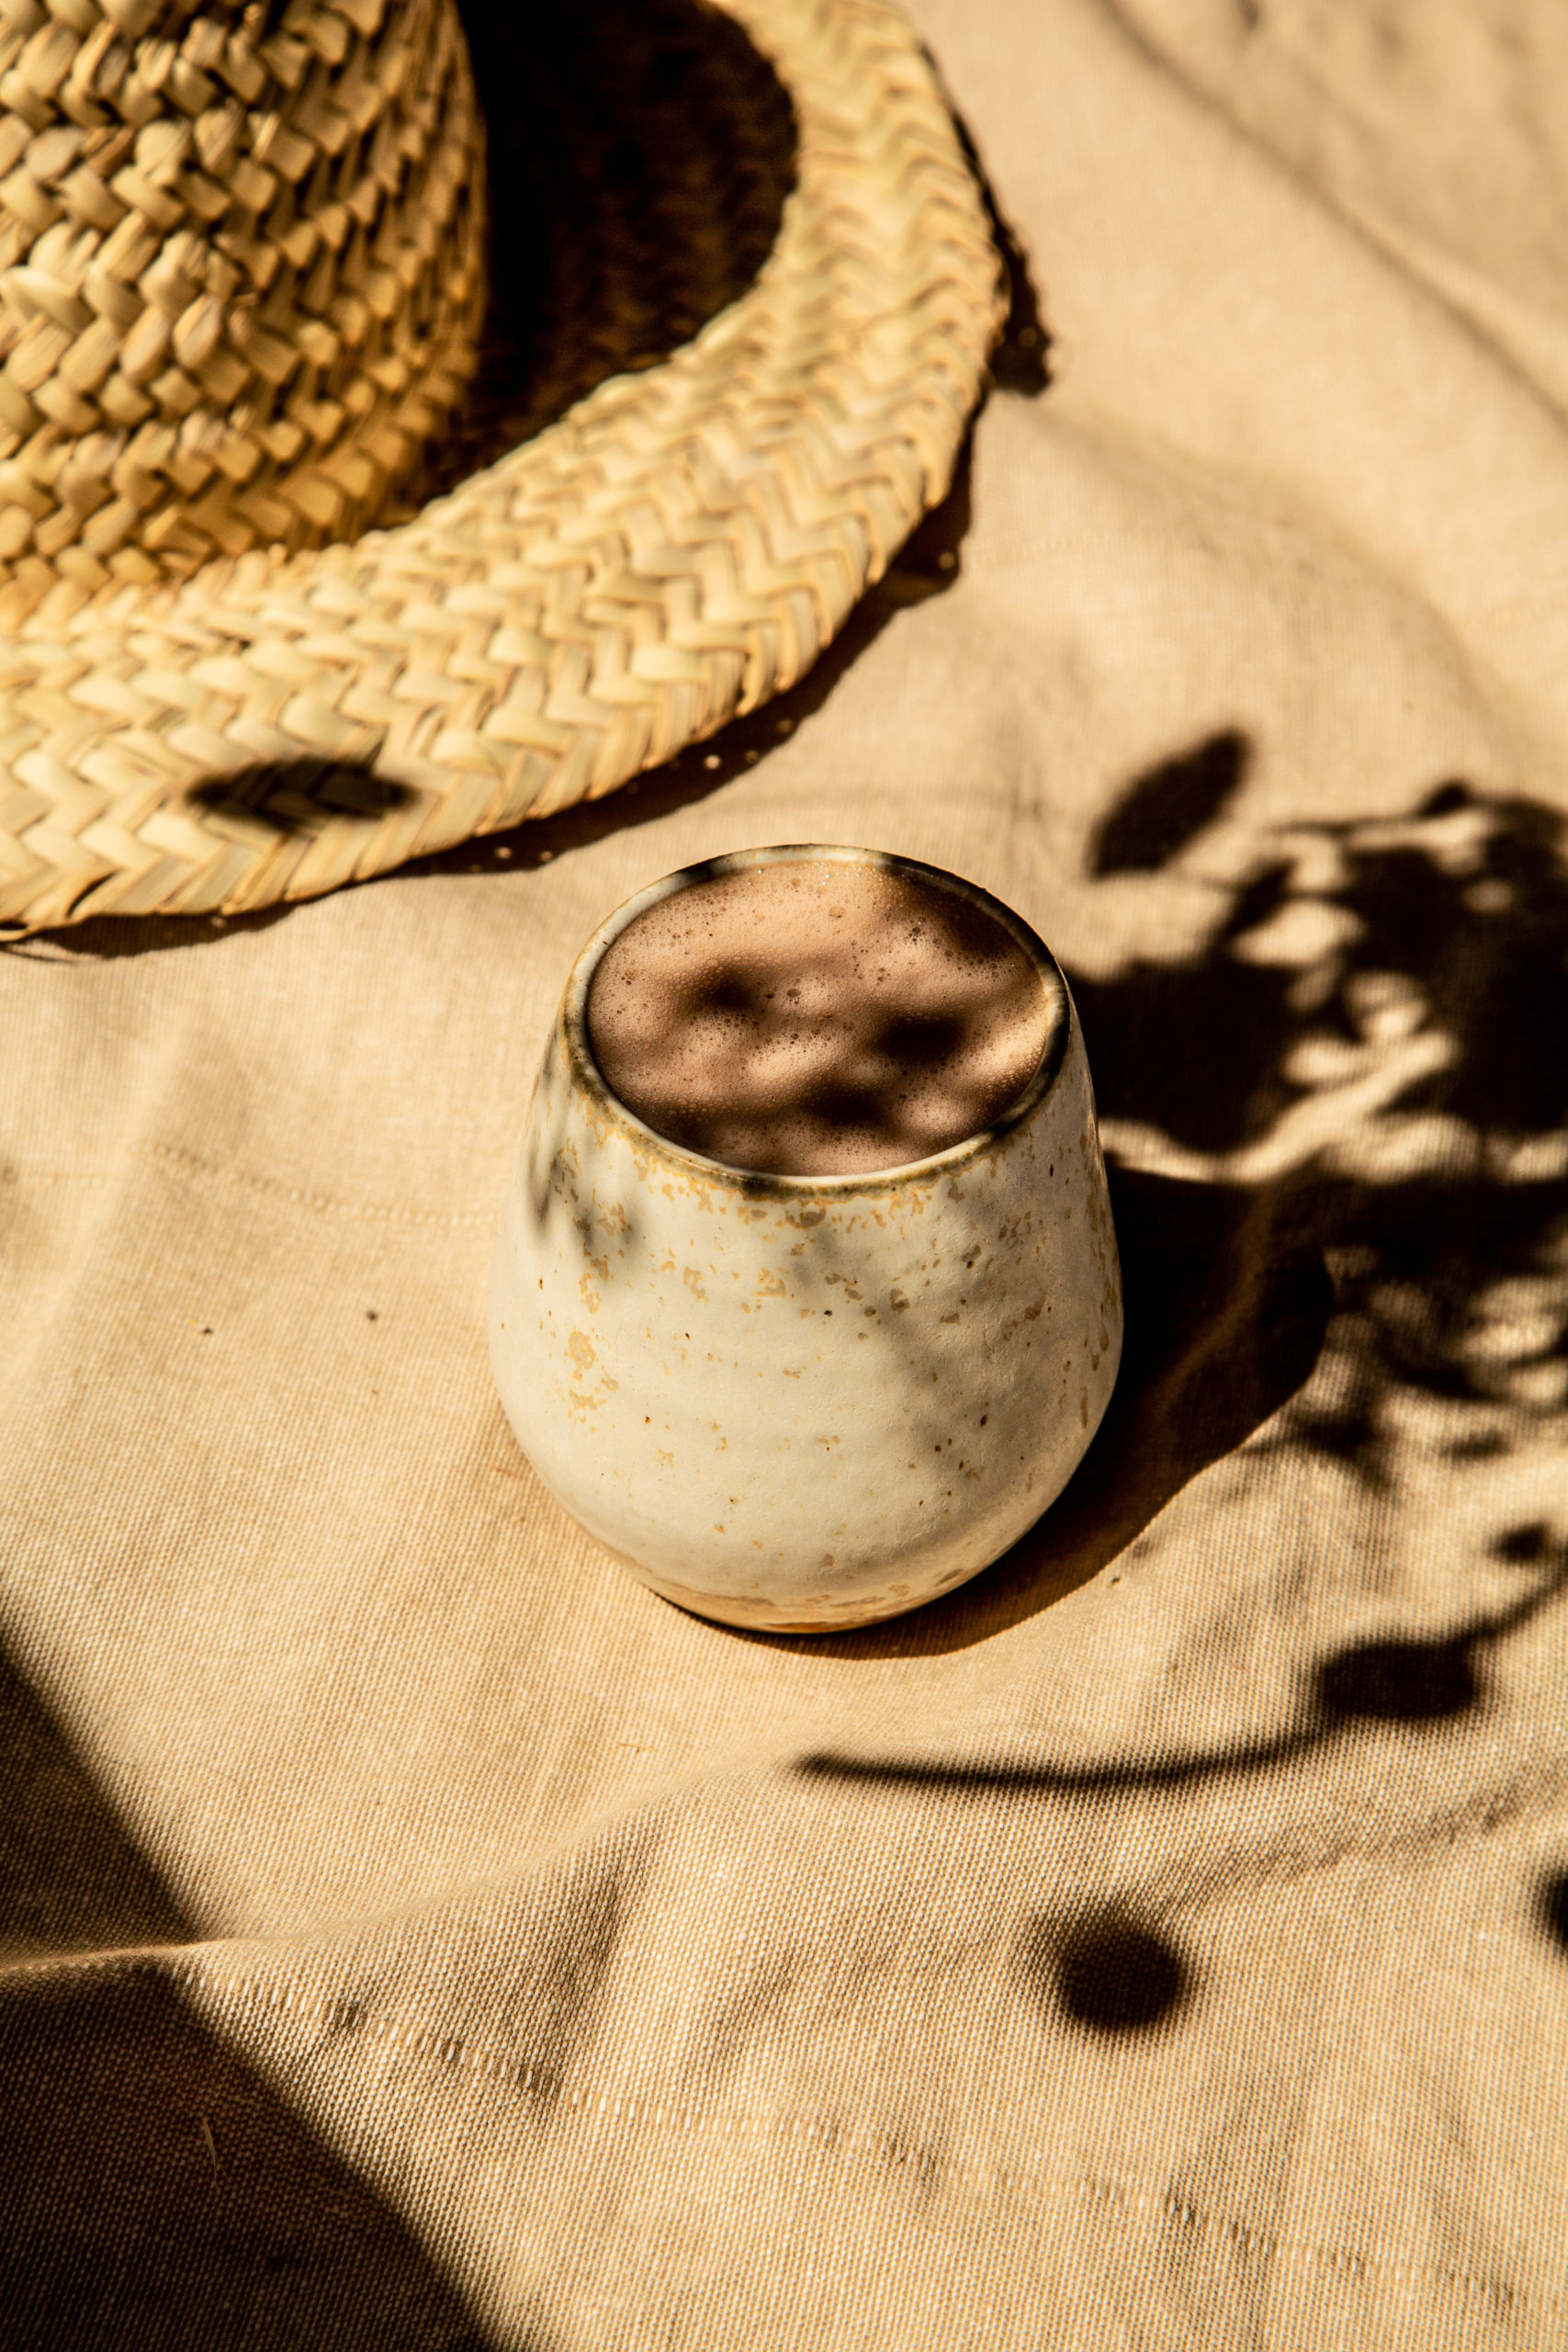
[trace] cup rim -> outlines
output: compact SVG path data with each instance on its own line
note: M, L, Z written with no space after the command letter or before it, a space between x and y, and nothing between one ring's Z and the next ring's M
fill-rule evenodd
M825 1194L836 1199L926 1183L961 1170L1024 1122L1051 1090L1063 1066L1075 1015L1066 978L1045 943L1021 917L978 885L942 868L886 850L846 844L793 843L766 845L715 855L676 870L636 892L604 921L580 951L567 980L558 1014L572 1077L604 1116L640 1149L649 1149L701 1180L755 1197L797 1201ZM808 862L869 865L954 896L998 924L1032 961L1047 996L1047 1035L1040 1062L1026 1087L993 1124L935 1154L876 1170L800 1175L743 1168L710 1158L665 1136L637 1116L611 1088L593 1057L587 1020L588 995L600 963L613 942L650 907L701 882L769 865Z

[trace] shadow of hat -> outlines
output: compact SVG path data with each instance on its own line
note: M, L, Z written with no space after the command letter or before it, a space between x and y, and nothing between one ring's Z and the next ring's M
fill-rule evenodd
M0 96L0 922L24 932L94 915L235 911L310 895L611 789L788 685L807 668L948 481L999 316L999 270L979 196L928 64L902 19L877 0L602 0L568 11L450 0L282 0L210 14L168 0L15 0Z

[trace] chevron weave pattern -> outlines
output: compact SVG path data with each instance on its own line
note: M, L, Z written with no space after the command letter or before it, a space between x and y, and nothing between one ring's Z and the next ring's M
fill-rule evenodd
M290 0L277 29L152 0L7 1L0 41L0 628L14 628L63 580L93 593L118 581L142 586L263 544L294 549L355 536L377 518L472 371L480 293L479 127L453 0L415 0L388 15L386 0Z
M223 557L173 587L62 576L0 648L0 918L28 930L99 913L231 911L314 893L612 788L792 682L808 666L947 481L1000 316L1000 277L978 197L927 65L903 20L877 0L724 0L788 89L798 121L798 175L773 251L754 286L663 365L604 384L548 429L404 525L303 554L276 545Z

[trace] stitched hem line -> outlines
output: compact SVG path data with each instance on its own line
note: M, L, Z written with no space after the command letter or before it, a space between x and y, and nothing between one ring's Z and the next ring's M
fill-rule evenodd
M494 1217L474 1212L448 1212L384 1204L347 1202L243 1170L209 1161L184 1148L145 1140L134 1140L122 1147L128 1156L148 1159L197 1181L235 1186L277 1201L327 1214L380 1223L457 1228L488 1226ZM113 1170L28 1170L12 1166L0 1170L0 1181L20 1187L28 1182L104 1184L115 1182Z
M558 2091L558 2112L575 2113L585 2122L771 2140L844 2159L861 2156L885 2174L901 2168L934 2186L939 2177L983 2196L1059 2199L1070 2198L1158 2225L1173 2223L1244 2254L1307 2266L1360 2284L1432 2284L1487 2306L1497 2318L1512 2318L1525 2306L1558 2313L1564 2299L1450 2267L1292 2237L1257 2227L1237 2215L1209 2211L1170 2192L1105 2176L1050 2174L1018 2166L911 2159L906 2143L895 2135L781 2110L766 2116L734 2108L705 2110L584 2089L567 2092L551 2072L458 2035L440 2035L404 2019L368 2013L359 2001L310 1993L298 1979L220 1974L202 1962L153 1956L131 1963L234 2007L291 2014L306 2025L373 2039L447 2072L457 2071L518 2091Z

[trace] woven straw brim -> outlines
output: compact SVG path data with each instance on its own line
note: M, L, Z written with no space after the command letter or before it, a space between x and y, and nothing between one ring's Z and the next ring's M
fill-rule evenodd
M780 78L795 115L796 175L773 249L753 286L665 361L604 383L548 428L399 526L302 555L263 550L211 564L177 587L55 592L0 650L0 921L27 931L105 913L232 912L312 895L613 788L799 678L947 484L1001 316L1000 274L979 196L928 64L904 21L877 0L722 0ZM310 770L331 772L332 790L301 788Z

